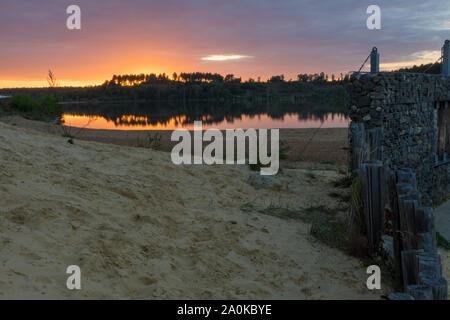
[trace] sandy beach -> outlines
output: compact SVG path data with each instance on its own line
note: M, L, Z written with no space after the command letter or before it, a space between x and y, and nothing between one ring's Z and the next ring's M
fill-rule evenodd
M256 189L246 182L252 173L247 166L176 166L171 163L169 152L76 140L74 145L67 143L67 138L0 123L0 186L2 197L0 204L0 240L2 244L0 270L0 298L38 298L42 299L117 298L161 299L165 298L296 299L379 299L385 290L372 292L365 287L366 271L360 261L311 238L308 224L296 219L280 218L241 208L246 202L262 208L274 205L293 208L305 208L316 205L337 206L336 199L326 196L334 189L331 182L342 176L335 170L314 169L315 179L311 179L311 168L285 168L276 187ZM82 291L71 291L66 288L66 267L75 264L82 269Z

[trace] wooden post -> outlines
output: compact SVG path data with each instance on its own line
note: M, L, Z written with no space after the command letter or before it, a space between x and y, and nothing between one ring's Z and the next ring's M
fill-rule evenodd
M410 296L418 300L443 300L447 299L447 289L448 285L446 280L442 275L442 265L440 256L437 252L436 237L433 213L432 209L428 207L422 207L419 205L421 196L417 189L417 180L415 174L409 169L401 169L390 175L390 204L393 211L392 217L394 228L394 256L398 258L398 249L401 252L400 259L396 258L396 266L400 265L404 289L407 295L400 297L405 297Z
M447 282L445 278L442 277L436 278L434 273L431 271L423 271L419 273L419 278L420 284L422 284L428 286L432 288L433 295L433 299L436 300L447 300L448 296L447 286Z
M401 254L402 258L403 278L403 283L405 290L411 285L415 285L419 284L419 276L418 278L419 270L419 266L417 254L423 251L415 250L404 250Z
M363 123L351 122L350 127L351 142L352 144L350 165L352 172L355 177L359 175L360 166L367 156L366 133L365 128Z
M389 179L389 186L388 188L392 223L393 233L394 260L395 266L395 275L397 283L403 283L402 264L401 253L403 249L401 240L399 212L398 197L396 185L398 181L395 172L390 172Z
M361 177L363 185L364 199L364 213L366 224L367 235L369 244L369 248L373 251L377 250L383 234L384 226L384 217L385 201L386 197L385 193L386 183L385 170L381 162L376 163L366 163L361 166Z
M433 300L433 292L431 287L424 285L411 285L407 287L407 294L412 296L416 300Z
M434 219L432 209L427 207L420 207L416 208L415 215L415 220L416 220L418 248L430 253L436 252L437 248L436 240L436 236L434 224Z
M380 57L376 47L375 46L372 50L370 58L370 69L371 74L374 74L379 72L379 67Z
M448 77L450 76L450 40L446 40L442 49L443 61L442 68L442 72L443 76Z
M418 248L417 243L417 237L415 217L415 210L419 203L415 200L409 200L409 195L400 196L399 203L399 210L401 233L404 250L414 250Z
M430 271L434 273L436 278L438 278L442 276L442 268L441 259L440 255L436 252L432 253L424 252L421 251L423 250L418 250L420 251L417 255L418 267L418 271L419 273L423 271Z

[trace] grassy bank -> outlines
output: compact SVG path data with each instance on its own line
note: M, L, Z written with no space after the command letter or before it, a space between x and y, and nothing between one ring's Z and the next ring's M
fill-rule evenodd
M13 115L20 115L27 119L48 121L61 117L64 110L63 106L58 103L58 99L52 95L46 94L38 98L34 98L25 94L18 93L10 98L0 100L0 116Z

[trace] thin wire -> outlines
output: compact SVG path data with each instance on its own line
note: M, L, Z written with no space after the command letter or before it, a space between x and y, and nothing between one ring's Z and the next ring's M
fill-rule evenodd
M443 56L440 57L440 58L429 67L425 70L422 72L425 73L429 70L441 60L443 59Z
M369 55L364 62L358 71L358 73L361 71L369 59L371 55L370 53Z
M301 152L300 151L300 156L304 156L303 155L314 138L322 127L324 125L325 121L323 121L318 128L316 128L308 141Z

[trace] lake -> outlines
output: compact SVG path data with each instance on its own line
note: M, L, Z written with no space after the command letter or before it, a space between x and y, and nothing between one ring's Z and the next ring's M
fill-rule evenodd
M123 130L158 130L193 129L194 120L203 120L203 129L243 129L254 128L258 129L285 128L343 128L348 127L349 119L345 114L345 108L338 110L324 106L314 106L283 103L285 104L270 104L258 105L237 103L233 104L195 103L186 104L178 103L160 102L156 103L115 103L91 105L83 104L70 104L65 106L66 111L63 116L66 125L94 129Z

